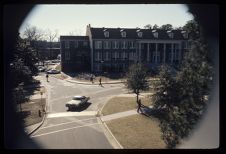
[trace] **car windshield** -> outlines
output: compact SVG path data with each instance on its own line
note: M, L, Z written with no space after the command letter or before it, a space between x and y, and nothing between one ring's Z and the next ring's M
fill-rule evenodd
M73 100L80 100L84 98L84 96L77 96L73 97Z

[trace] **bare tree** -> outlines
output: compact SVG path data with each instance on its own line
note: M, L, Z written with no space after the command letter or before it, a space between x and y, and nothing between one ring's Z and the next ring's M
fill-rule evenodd
M44 33L43 30L40 29L35 26L33 26L27 25L24 32L23 31L23 35L27 40L31 41L35 41L40 40L44 37Z
M49 29L47 29L46 32L45 37L46 35L46 39L50 42L53 42L55 38L56 39L58 35L58 30L55 30L53 31Z
M47 29L46 32L46 38L48 42L49 40L50 46L49 56L51 56L51 54L52 42L54 42L54 41L58 36L58 30L55 30L53 31L49 29Z

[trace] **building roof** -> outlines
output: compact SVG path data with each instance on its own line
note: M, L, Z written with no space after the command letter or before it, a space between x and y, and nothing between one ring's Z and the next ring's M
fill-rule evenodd
M89 37L87 36L60 36L60 39L72 39L85 40L89 40Z
M170 31L174 34L173 38L170 38L166 30L160 30L148 29L124 28L95 28L91 27L92 38L94 39L155 39L159 40L164 39L170 40L168 39L175 40L181 40L185 39L182 34L182 30L174 30ZM124 38L121 36L121 32L123 31L126 32L126 37ZM157 33L158 31L158 38L155 38L153 34L155 30ZM104 31L108 31L109 33L109 37L105 37L104 32ZM142 37L140 38L137 34L138 32L142 32Z

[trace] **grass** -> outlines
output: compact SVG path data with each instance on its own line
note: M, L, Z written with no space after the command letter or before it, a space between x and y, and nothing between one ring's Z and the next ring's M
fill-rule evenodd
M22 110L22 112L20 112L20 109L18 109L18 113L19 115L22 119L25 127L41 122L44 115L43 108L44 108L46 103L46 99L44 97L41 101L41 99L35 99L29 102L28 102L21 104ZM39 109L41 112L41 117L39 117ZM19 108L19 104L18 107Z
M162 149L166 148L166 144L164 142L161 137L161 131L160 129L158 120L154 118L152 118L137 114L132 116L117 119L105 122L113 134L119 142L123 147L125 149Z
M130 110L135 109L137 108L136 97L115 97L111 99L110 99L104 107L102 111L103 116L104 115L107 115L116 113ZM146 106L150 106L151 105L150 98L146 97L140 97L142 104Z

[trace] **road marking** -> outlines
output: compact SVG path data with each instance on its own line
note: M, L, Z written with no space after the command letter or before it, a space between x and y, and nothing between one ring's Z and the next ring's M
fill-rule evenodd
M91 118L87 119L77 120L74 121L62 123L58 124L45 127L41 127L39 130L43 129L57 126L71 123L77 122L88 121L86 120L97 119L95 118Z
M97 113L97 111L85 111L81 112L65 112L55 113L51 113L47 115L47 118L50 118L63 117L78 116L95 116Z
M94 125L99 124L98 122L96 123L91 124L80 126L74 127L60 130L55 131L47 133L45 133L38 135L31 136L31 138L42 136L51 134L60 132L68 130L70 130L78 128L90 126Z

